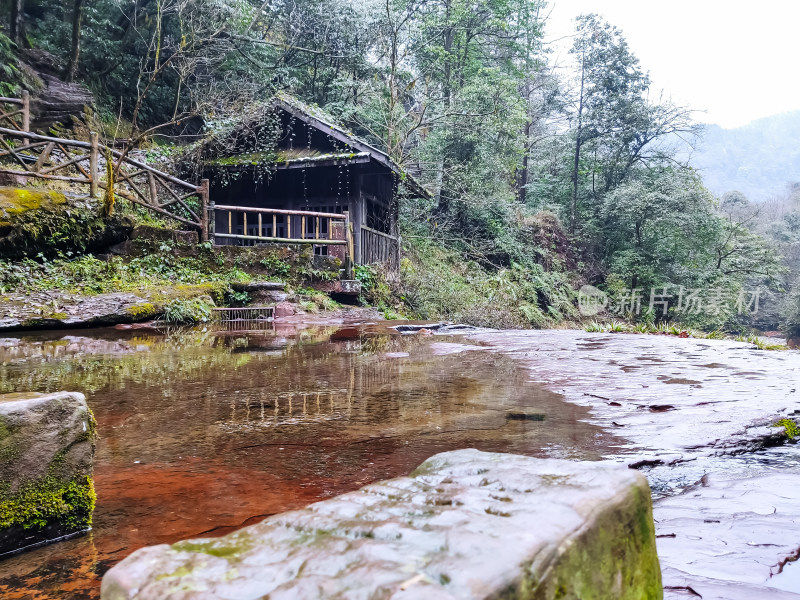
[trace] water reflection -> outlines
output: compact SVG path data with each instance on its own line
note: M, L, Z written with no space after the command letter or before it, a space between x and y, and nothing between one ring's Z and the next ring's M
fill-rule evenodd
M617 440L586 422L587 409L563 402L559 395L527 382L527 373L505 358L477 351L447 357L432 353L431 338L401 335L378 327L322 327L299 330L288 328L254 332L200 330L150 331L100 331L87 335L40 335L0 340L0 392L72 390L84 391L100 425L95 470L98 499L94 531L88 536L44 548L0 562L0 596L11 599L82 598L99 596L99 579L110 566L139 547L199 535L221 535L275 513L291 509L383 479L403 475L436 452L465 447L559 457L600 458ZM507 411L521 407L545 416L542 421L508 419Z

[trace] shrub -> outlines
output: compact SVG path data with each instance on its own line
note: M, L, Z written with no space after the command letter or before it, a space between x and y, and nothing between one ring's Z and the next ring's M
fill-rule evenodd
M206 296L201 297L186 299L181 298L170 301L164 308L163 319L168 322L178 324L191 324L207 322L211 319L212 311L214 304L210 297Z

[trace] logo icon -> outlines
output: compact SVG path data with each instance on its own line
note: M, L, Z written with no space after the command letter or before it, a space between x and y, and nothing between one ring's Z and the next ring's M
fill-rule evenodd
M581 315L586 316L595 316L606 308L608 304L608 298L606 293L591 285L585 285L580 288L578 295L578 308Z

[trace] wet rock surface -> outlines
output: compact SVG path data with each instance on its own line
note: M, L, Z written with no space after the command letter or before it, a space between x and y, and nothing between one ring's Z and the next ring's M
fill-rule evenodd
M800 353L756 350L751 344L721 340L682 339L677 337L628 334L598 334L567 330L546 331L511 331L478 333L467 338L516 360L529 369L532 380L543 383L575 404L590 407L593 422L624 436L630 443L619 448L620 459L632 465L655 463L670 464L708 455L733 454L785 442L787 437L783 429L769 426L780 419L800 415Z
M153 318L157 312L155 306L144 297L131 293L113 293L88 296L57 291L28 294L5 293L0 300L0 330L37 329L97 326L134 322L140 320Z
M60 392L51 394L0 394L0 556L86 529L90 526L94 500L92 477L92 461L94 449L94 420L81 393Z
M463 450L434 455L408 477L381 482L298 511L281 514L222 538L193 540L141 549L105 574L101 596L107 600L163 598L310 599L323 598L585 598L644 599L661 597L662 591L651 516L649 488L641 474L607 463L566 461Z
M728 472L714 472L703 476L701 483L679 495L665 498L656 503L655 512L658 534L658 552L662 561L666 598L676 600L694 595L707 599L793 598L800 600L800 589L795 589L796 594L776 589L781 584L776 576L798 555L800 524L800 488L797 484L800 470L788 469L784 472L743 478Z
M749 344L719 340L678 339L664 336L596 334L571 331L491 332L469 337L519 361L530 370L531 378L561 393L573 403L590 408L591 420L630 442L609 456L646 472L657 497L654 510L666 597L730 600L757 598L800 598L800 582L782 584L780 575L800 554L800 520L797 509L800 503L800 459L785 460L784 453L800 456L783 428L773 426L782 418L797 419L800 414L800 355L795 351L779 352L759 351ZM772 447L787 443L785 452Z

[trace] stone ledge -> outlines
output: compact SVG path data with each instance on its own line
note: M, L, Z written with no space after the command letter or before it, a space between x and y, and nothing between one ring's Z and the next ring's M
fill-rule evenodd
M414 599L497 598L556 599L661 599L662 593L648 485L643 475L615 464L544 459L467 450L435 454L408 477L378 483L297 511L281 514L221 538L198 539L140 549L110 570L102 581L103 600L171 598L177 600L222 598L229 599L395 598Z

